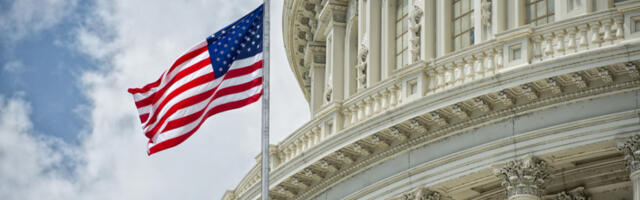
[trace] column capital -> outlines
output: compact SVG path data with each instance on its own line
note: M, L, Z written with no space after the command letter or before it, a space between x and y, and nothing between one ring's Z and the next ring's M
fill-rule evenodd
M622 143L618 144L618 150L624 153L626 161L626 165L629 169L632 174L639 171L640 167L640 135L636 134L636 135L631 136L626 140Z
M442 199L442 195L438 192L430 190L426 188L418 188L408 192L402 194L400 199L405 200L440 200Z
M506 163L494 166L494 174L502 180L502 186L505 187L508 199L536 199L540 199L548 182L551 180L551 174L548 166L546 162L531 155L527 155L521 158L508 161ZM520 198L524 196L533 197L535 198Z

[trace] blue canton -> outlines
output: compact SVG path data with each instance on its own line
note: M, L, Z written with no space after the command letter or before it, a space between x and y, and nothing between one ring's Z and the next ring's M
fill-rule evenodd
M236 60L252 57L262 52L262 36L263 4L249 14L237 21L212 35L207 38L208 48L213 69L216 79L224 75L229 69L232 63Z

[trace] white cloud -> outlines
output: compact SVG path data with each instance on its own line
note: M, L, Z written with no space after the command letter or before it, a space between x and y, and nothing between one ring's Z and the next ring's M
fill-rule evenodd
M97 2L96 6L86 18L86 25L75 31L78 37L77 50L103 63L99 70L86 72L81 76L82 90L91 103L88 108L82 107L90 128L81 134L80 145L72 146L48 137L37 138L30 134L32 125L28 118L29 106L19 97L0 101L0 156L0 199L175 199L219 199L225 190L233 188L255 163L254 158L260 151L260 104L256 103L244 108L219 114L209 119L197 133L184 143L175 148L147 157L146 152L146 141L141 132L131 96L126 92L127 88L141 86L156 79L180 53L214 31L228 24L258 6L257 1L152 1L109 0ZM274 1L272 23L272 112L271 143L277 143L308 120L307 105L288 65L282 44L281 24L282 1ZM15 169L26 168L24 172Z
M0 199L68 199L73 192L74 187L67 174L66 167L70 167L70 163L75 163L74 156L74 148L70 147L60 140L46 137L40 138L35 137L31 134L32 130L32 124L28 116L31 111L30 106L20 97L16 97L7 99L0 95L0 139L0 184Z
M13 41L22 39L33 33L50 28L57 24L65 17L71 14L77 3L77 0L17 0L11 2L6 12L0 12L0 30L3 34L0 35L0 40L4 40Z
M22 61L16 60L11 60L13 61L9 61L4 64L3 69L6 72L14 74L18 74L24 72L25 70L25 66Z

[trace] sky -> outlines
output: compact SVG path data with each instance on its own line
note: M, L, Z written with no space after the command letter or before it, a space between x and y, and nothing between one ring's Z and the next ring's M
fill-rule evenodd
M0 0L0 200L59 199L220 199L227 189L233 189L256 162L255 158L260 152L260 103L210 117L196 133L179 146L150 156L146 155L146 140L141 130L135 106L127 88L139 87L156 80L175 58L190 47L259 6L262 1L240 0L135 0ZM273 0L271 7L271 140L272 145L279 142L309 120L308 105L287 62L282 39L282 0Z

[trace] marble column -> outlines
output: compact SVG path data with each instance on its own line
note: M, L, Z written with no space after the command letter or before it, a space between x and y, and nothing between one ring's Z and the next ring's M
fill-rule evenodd
M503 164L495 166L494 174L502 180L502 186L505 188L508 200L541 200L541 197L544 192L545 187L551 178L551 174L545 161L539 159L531 155L527 155L517 159L511 160Z
M635 135L630 137L623 143L618 146L618 150L625 154L625 158L627 162L626 164L630 171L630 178L632 183L633 193L633 200L640 200L640 135Z

